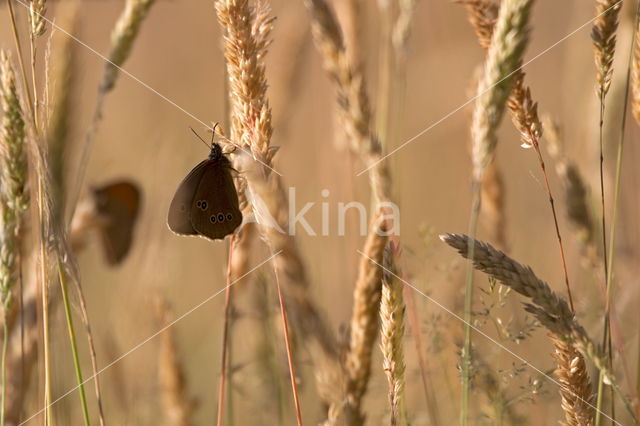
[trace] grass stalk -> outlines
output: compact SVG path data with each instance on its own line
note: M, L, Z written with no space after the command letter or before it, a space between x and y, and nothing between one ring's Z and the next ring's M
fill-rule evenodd
M224 312L222 344L222 349L218 393L217 416L217 426L222 426L224 421L224 411L226 384L228 366L229 344L229 334L231 310L231 296L232 290L231 288L232 260L234 249L235 236L233 235L229 239L228 256L228 262L226 278L226 286ZM228 415L232 416L233 412Z
M283 330L288 363L290 377L296 415L297 426L303 426L299 399L299 395L297 387L297 377L295 371L289 333L289 328L287 314L282 290L279 277L277 264L273 262L273 268L278 296Z
M67 326L75 373L77 381L83 416L85 426L90 426L90 420L82 372L77 345L76 337L68 294L67 278L60 259L58 259L57 264L58 274L65 313L65 317Z
M622 0L596 0L596 17L591 34L594 46L596 69L597 90L599 105L599 168L600 190L602 247L606 294L603 339L603 345L606 349L610 369L613 364L613 359L610 316L609 287L610 266L608 257L607 240L604 174L604 135L605 99L611 85L618 24L618 16L622 6ZM604 384L602 374L598 379L597 405L598 409L595 421L596 426L601 424L601 410L603 403ZM611 407L612 417L615 418L615 402L611 397Z
M492 159L497 142L496 131L501 121L512 85L515 70L519 68L528 38L528 17L533 2L529 0L507 0L502 3L488 49L483 75L479 83L471 127L473 172L472 177L472 200L469 223L470 239L475 239L477 225L481 202L481 186L486 168ZM469 409L470 368L472 343L471 338L471 314L473 298L473 267L470 261L467 267L465 283L465 301L464 306L465 334L462 352L462 385L461 394L460 425L464 426L468 425ZM468 259L474 259L474 244L468 244Z

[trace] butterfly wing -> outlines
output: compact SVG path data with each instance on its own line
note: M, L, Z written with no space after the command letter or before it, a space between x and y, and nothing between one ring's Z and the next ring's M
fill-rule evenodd
M133 232L140 207L140 191L136 185L127 181L121 181L98 188L94 190L97 211L101 218L104 218L104 224L100 229L102 244L109 264L114 265L120 263L126 256L130 248L133 236Z
M232 169L226 157L210 162L206 167L192 203L191 212L191 222L195 230L200 234L211 239L222 239L235 231L242 221L242 215L239 209L238 197L231 173Z
M174 233L185 235L194 235L198 234L191 222L191 214L192 206L196 191L205 171L205 167L209 160L205 160L198 164L183 180L180 184L175 194L170 206L168 216L168 226Z

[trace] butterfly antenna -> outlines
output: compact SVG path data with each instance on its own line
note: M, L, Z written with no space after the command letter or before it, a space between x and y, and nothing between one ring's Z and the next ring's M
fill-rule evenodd
M197 136L198 140L199 138L209 149L211 148L203 138L191 127L188 128Z
M219 122L215 122L212 128L212 133L211 144L213 145L214 140L215 136L216 129L220 126Z

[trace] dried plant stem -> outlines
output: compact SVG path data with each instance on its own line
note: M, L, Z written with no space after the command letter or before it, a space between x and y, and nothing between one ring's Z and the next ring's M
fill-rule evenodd
M86 301L80 281L76 273L72 280L75 286L80 306L81 316L85 330L89 351L92 369L92 373L94 384L94 389L98 411L98 418L101 426L105 426L104 410L103 408L97 357L93 335L90 324Z
M49 275L48 271L49 267L48 257L46 245L47 239L47 232L45 228L44 220L45 214L44 210L45 198L42 179L38 179L37 184L37 193L38 217L41 218L40 223L39 249L40 253L40 287L42 310L43 343L44 383L44 422L45 426L51 425L51 385L50 362L50 338L49 334L50 330L49 321Z
M296 414L297 426L303 426L299 399L297 385L297 378L294 365L289 334L289 329L286 309L278 272L277 264L273 262L273 267L277 290L279 300L282 323L288 362L290 376L293 395Z
M616 34L618 26L618 17L622 4L622 0L596 0L596 16L591 35L593 41L597 76L597 92L600 105L599 112L599 166L600 188L602 240L604 276L609 277L609 268L607 256L605 195L604 178L604 154L603 150L604 140L603 136L605 109L605 98L611 84L611 78L613 70L613 62L616 44ZM610 359L610 367L612 364L612 353L611 348L609 312L607 303L605 312L603 341ZM603 386L602 377L599 377L597 402L598 410L602 407L602 398ZM599 410L596 419L596 425L600 424L601 419ZM612 414L615 405L612 400Z
M465 426L468 421L468 413L470 382L471 356L472 347L471 336L472 307L473 299L473 276L474 272L472 262L469 261L466 269L465 286L465 292L463 318L465 324L464 331L464 337L461 360L462 366L462 379L461 400L460 425ZM472 199L468 233L474 238L477 233L477 227L479 215L481 207L481 180L474 180L472 184ZM474 259L474 245L470 245L467 255L468 259Z
M227 374L228 365L229 343L229 334L231 310L231 295L232 271L235 236L233 235L229 239L228 256L228 262L226 278L226 285L223 326L222 347L220 374L218 392L217 421L217 426L222 426L224 418L224 409L226 385L225 385ZM231 417L234 414L230 413Z
M621 117L618 146L616 160L616 165L613 206L610 228L609 252L604 251L603 256L608 269L606 269L606 291L603 345L606 344L609 358L609 362L610 368L612 368L613 360L612 339L611 332L611 310L613 287L613 270L618 209L621 185L622 164L624 148L627 112L629 101L629 92L631 81L634 53L636 49L636 38L634 34L639 27L640 21L640 2L636 8L636 12L629 53L626 73L623 106ZM598 403L602 398L602 388L603 378L599 376L598 385ZM612 417L615 418L615 404L612 393L611 410L612 408ZM600 412L596 416L596 424L599 424L600 418ZM603 211L603 221L604 219L604 209ZM603 227L603 236L605 231Z

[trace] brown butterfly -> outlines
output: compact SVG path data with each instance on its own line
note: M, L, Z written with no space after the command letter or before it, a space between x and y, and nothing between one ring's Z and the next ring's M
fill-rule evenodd
M199 163L180 184L170 205L168 216L168 226L174 232L181 235L196 235L215 240L224 238L235 231L242 222L242 215L239 208L239 201L231 172L234 170L228 158L223 154L221 146L216 143L212 143L210 153L207 159Z
M126 257L132 242L134 226L139 213L141 193L136 185L128 181L118 181L93 189L93 193L96 209L100 222L99 229L103 247L108 263L112 265L118 264Z

